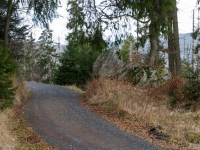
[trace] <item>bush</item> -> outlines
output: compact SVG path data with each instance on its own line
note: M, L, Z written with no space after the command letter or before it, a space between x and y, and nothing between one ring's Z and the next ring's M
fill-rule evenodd
M182 77L176 76L172 76L172 77L167 83L156 88L159 92L160 91L168 96L169 96L169 104L171 107L175 107L179 105L182 105L185 101L184 90L184 86L185 88L186 83L185 79Z
M3 45L1 41L0 46L0 110L2 110L8 107L10 107L12 106L15 94L16 88L13 88L13 83L11 79L12 76L14 75L16 66L12 58L10 57L9 52L8 50L4 50L6 49L1 45Z
M187 84L184 88L184 94L187 99L191 101L196 101L200 100L200 80L198 79L199 73L199 71L197 70L194 71L192 68L188 68L188 70L186 74L184 75L188 82Z

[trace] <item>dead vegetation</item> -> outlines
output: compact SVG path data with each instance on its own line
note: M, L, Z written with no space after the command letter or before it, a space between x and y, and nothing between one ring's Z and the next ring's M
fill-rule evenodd
M85 105L87 104L99 113L100 113L109 120L114 123L119 127L129 132L140 136L152 142L154 142L164 147L172 149L200 149L200 114L199 103L195 103L195 109L191 109L194 107L189 107L189 109L183 109L182 105L183 107L188 102L184 100L184 95L181 91L182 85L185 84L183 79L178 78L174 79L166 84L162 86L155 88L150 88L141 89L136 87L129 83L125 82L100 78L101 79L95 79L87 85L87 90L83 97L83 101ZM174 105L174 101L170 99L173 96L176 100L176 105Z
M33 131L28 125L25 119L24 120L23 110L21 106L24 103L29 99L31 95L31 91L27 91L26 87L25 87L23 79L19 76L15 75L13 78L14 83L14 87L18 87L16 94L13 108L11 108L7 109L2 112L0 112L0 149L3 150L9 149L24 150L30 149L33 150L43 150L41 149L50 150L55 150L58 148L49 145L33 132Z

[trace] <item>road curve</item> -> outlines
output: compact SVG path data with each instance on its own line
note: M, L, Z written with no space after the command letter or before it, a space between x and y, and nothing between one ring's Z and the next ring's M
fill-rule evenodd
M33 96L29 102L24 105L24 111L25 117L29 124L38 135L42 137L45 141L51 145L59 147L62 150L128 150L164 150L164 149L155 145L135 136L126 133L107 121L99 115L92 111L86 108L83 108L80 104L80 95L70 90L63 87L59 86L37 83L28 82L27 87L33 92Z

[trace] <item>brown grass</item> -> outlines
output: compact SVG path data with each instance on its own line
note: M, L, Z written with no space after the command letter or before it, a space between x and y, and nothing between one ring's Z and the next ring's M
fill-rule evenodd
M8 148L12 149L18 145L19 143L19 142L16 135L11 131L13 127L12 124L12 117L14 114L14 113L12 109L6 109L5 111L1 112L0 113L0 149L4 149ZM20 105L22 100L26 98L26 91L23 84L23 80L19 77L15 75L13 78L14 87L18 86L18 89L15 97L14 104L15 105Z
M75 92L80 94L84 94L86 92L82 90L74 85L66 85L65 87Z
M4 110L6 111L0 112L0 149L3 150L11 149L26 150L30 149L33 150L44 150L42 149L49 150L55 150L58 148L49 145L45 142L38 136L36 136L32 129L28 126L26 120L24 119L23 112L21 105L29 99L31 95L31 92L26 89L23 79L19 76L15 75L13 78L14 83L14 87L18 86L14 102L14 104L13 108L8 109Z
M159 132L164 140L156 140L157 143L168 148L189 149L200 149L200 145L195 143L191 143L191 140L188 140L188 133L195 133L200 134L200 109L194 112L176 108L177 109L170 109L168 103L168 97L162 93L162 90L154 89L140 89L134 86L129 83L113 80L109 80L101 78L99 79L95 79L87 85L87 90L83 97L85 101L88 101L90 105L94 105L97 110L100 106L102 111L106 111L111 114L114 112L118 117L124 114L128 113L129 115L128 119L129 125L126 127L122 127L126 130L130 130L130 127L128 127L131 123L139 125L145 134L141 135L149 140L153 139L146 136L152 136L151 129L156 129L156 132ZM172 90L172 85L166 85L170 87L163 87L163 89L169 88L169 91ZM177 91L173 93L181 97L182 95ZM125 120L121 121L117 120L119 124L123 124ZM179 89L179 87L174 87L174 89ZM136 128L131 130L141 130ZM156 137L156 133L154 137Z
M0 113L0 149L6 146L9 146L14 148L17 145L18 141L17 143L17 138L12 132L11 134L11 129L12 127L10 123L10 116L14 115L13 114L12 110L11 109L7 110L9 109L5 110L5 111Z

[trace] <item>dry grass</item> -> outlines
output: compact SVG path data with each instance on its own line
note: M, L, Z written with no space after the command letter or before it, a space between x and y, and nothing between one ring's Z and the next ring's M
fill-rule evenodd
M16 135L11 131L13 127L12 124L12 117L14 114L13 110L11 109L6 109L5 111L1 112L0 113L0 149L9 149L7 148L14 149L19 143L19 142ZM23 84L23 80L15 75L13 78L14 87L18 86L17 94L16 94L15 98L14 105L20 105L22 100L26 98L26 91Z
M19 106L20 107L15 106L13 109L14 114L12 117L12 121L13 121L12 125L13 127L12 131L14 132L17 137L19 143L15 146L15 149L24 150L43 150L58 150L58 148L51 146L45 142L42 138L36 135L35 134L31 127L29 127L25 119L24 120L23 109Z
M92 105L100 107L105 111L112 113L113 112L119 116L121 115L121 112L127 112L133 119L130 121L137 123L135 124L140 124L141 128L146 132L143 137L148 135L151 136L151 130L154 129L161 134L163 140L157 140L158 144L159 144L168 148L187 149L200 149L200 144L199 146L200 138L199 136L200 132L200 109L194 112L181 109L170 109L167 96L165 95L157 89L156 91L154 88L154 95L152 90L140 89L134 86L129 83L119 81L111 80L100 78L101 79L96 79L88 85L87 90L84 96L84 100L88 101ZM118 121L119 123L123 123L122 121ZM131 128L127 127L127 131ZM152 138L147 137L148 140ZM137 128L136 130L141 130ZM194 135L189 133L194 133ZM156 133L154 137L156 137Z
M67 85L64 87L66 87L71 90L75 92L80 94L84 94L86 92L82 90L81 89L74 85Z
M32 93L25 88L24 82L22 78L16 75L13 78L14 83L14 87L18 86L14 102L14 104L13 108L11 108L7 109L2 112L0 112L0 150L14 149L23 150L29 150L27 149L36 150L44 150L42 149L49 150L54 150L58 149L54 147L49 145L43 141L40 137L36 136L32 129L28 126L25 119L24 120L23 111L21 105L23 103L27 101L30 97Z
M0 149L2 148L6 149L3 147L7 146L15 148L14 147L17 145L18 141L17 143L17 138L12 132L11 134L11 129L12 127L10 123L10 116L14 115L13 114L12 110L11 109L7 110L9 109L5 110L5 111L0 113Z

